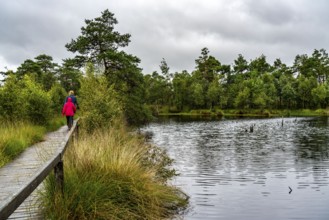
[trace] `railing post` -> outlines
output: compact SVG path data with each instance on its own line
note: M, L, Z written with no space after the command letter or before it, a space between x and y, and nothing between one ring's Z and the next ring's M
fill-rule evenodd
M64 195L64 174L63 165L63 161L61 161L63 160L59 161L57 165L54 168L55 177L55 181L56 189L62 190L61 191L62 195Z

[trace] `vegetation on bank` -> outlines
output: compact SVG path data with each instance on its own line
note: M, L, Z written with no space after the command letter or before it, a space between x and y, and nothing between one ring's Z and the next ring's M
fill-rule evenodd
M195 61L196 68L191 72L184 71L172 73L167 63L164 58L160 65L161 73L155 72L145 75L146 94L145 99L147 104L154 106L155 113L160 106L169 106L177 112L187 112L192 109L214 109L218 108L223 110L238 109L242 109L245 111L256 109L260 110L265 109L316 109L321 108L325 109L329 104L329 57L327 53L324 49L314 50L311 56L305 54L301 55L296 55L293 65L288 66L277 59L272 64L267 61L265 54L248 62L240 53L235 61L229 65L223 64L209 53L208 48L203 48L200 55Z
M229 116L248 117L252 116L256 117L260 116L261 117L279 117L302 116L307 117L312 116L329 116L329 109L315 109L317 110L307 109L294 110L288 109L281 110L275 109L240 109L242 110L236 109L217 109L215 108L210 110L208 109L186 110L180 112L167 106L159 108L157 112L153 111L154 116L168 116L172 115L179 116L207 116L216 117Z
M86 77L81 81L80 98L81 122L79 140L69 147L65 154L64 163L65 176L64 181L64 196L56 189L53 175L47 180L46 191L43 195L44 211L46 219L162 219L169 218L187 205L188 199L186 195L174 186L168 185L167 181L177 173L169 168L172 161L163 150L147 143L144 138L128 128L124 119L124 112L120 104L121 99L109 84L105 76L95 73L93 68L89 66L86 72Z
M44 195L45 215L47 219L142 219L166 219L177 213L179 209L184 208L187 204L187 197L178 189L172 186L167 185L166 181L176 173L166 167L172 162L160 149L145 143L144 139L131 132L127 131L125 126L120 123L105 130L101 129L95 130L92 134L88 133L82 134L80 139L77 144L69 147L65 155L64 162L65 180L64 195L62 196L61 192L56 190L53 176L47 181L46 188L46 194Z

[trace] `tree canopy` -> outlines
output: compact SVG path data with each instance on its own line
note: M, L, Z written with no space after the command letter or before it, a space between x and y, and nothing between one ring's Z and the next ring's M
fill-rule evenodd
M265 54L248 61L240 53L232 65L226 65L222 63L210 54L209 48L203 48L200 55L195 61L196 65L195 70L190 73L186 71L178 72L174 73L172 79L165 84L163 78L167 73L161 75L155 74L144 76L148 82L147 93L153 96L148 96L147 103L151 105L167 105L174 111L178 110L199 109L211 109L215 108L226 109L277 109L326 108L329 103L329 83L328 79L329 69L329 60L328 55L324 49L319 50L315 50L311 56L305 54L296 56L294 63L290 68L279 59L276 59L271 65L267 60ZM173 101L172 103L164 100L170 93ZM169 70L169 66L165 69Z
M127 121L131 124L139 124L148 119L148 114L144 105L144 98L145 91L143 74L138 66L140 60L135 56L126 53L121 48L128 46L130 39L130 34L121 34L114 29L115 25L119 24L113 14L109 10L105 10L100 17L91 20L85 19L85 26L81 28L81 35L74 40L72 39L70 43L66 44L66 48L70 51L78 54L74 59L77 65L80 66L84 65L88 62L93 63L108 78L109 86L113 86L115 91L120 94L121 100Z

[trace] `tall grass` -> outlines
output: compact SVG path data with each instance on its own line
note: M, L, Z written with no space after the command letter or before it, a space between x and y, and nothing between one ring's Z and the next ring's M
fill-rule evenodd
M34 125L29 122L15 122L1 121L0 128L0 167L2 167L16 157L28 147L34 144L43 140L43 138L47 131L51 131L56 130L60 127L65 124L65 119L59 116L56 116L48 122L47 126Z
M174 214L177 209L183 207L187 204L187 200L177 188L167 185L165 180L172 176L173 172L167 169L166 166L170 162L163 152L158 154L160 151L152 146L145 144L144 140L135 135L126 131L125 126L116 126L103 131L97 131L92 134L80 135L82 136L77 144L69 147L65 155L64 162L65 179L64 196L55 190L54 179L53 175L47 180L46 189L46 193L43 195L45 208L45 214L47 219L160 219L168 218Z
M18 155L25 149L34 143L42 140L44 135L47 129L41 126L36 126L29 123L19 122L13 123L5 122L0 124L0 167L4 166L7 163L13 159Z
M66 118L61 115L56 115L52 117L53 118L49 120L46 125L46 128L48 132L55 131L61 127L62 126L66 124ZM73 117L76 119L78 116Z

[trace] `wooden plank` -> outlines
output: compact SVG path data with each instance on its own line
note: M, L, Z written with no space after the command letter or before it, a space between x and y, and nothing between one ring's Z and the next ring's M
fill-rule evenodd
M35 144L27 149L16 159L4 167L0 169L0 186L1 190L0 197L0 219L7 219L20 205L24 200L28 202L36 196L33 195L29 196L47 176L61 160L76 126L76 121L72 130L68 132L66 126L64 126L57 131L46 135L45 141ZM13 215L20 219L29 215L21 210L28 210L24 207L19 209Z

